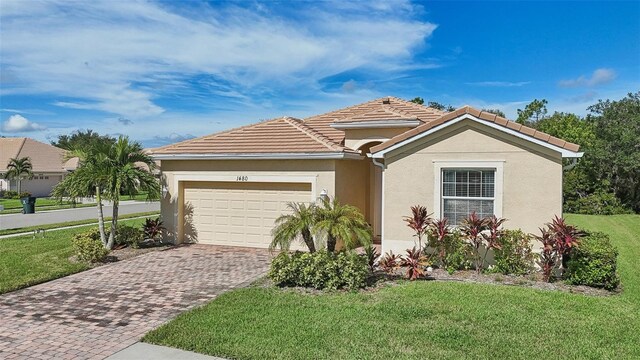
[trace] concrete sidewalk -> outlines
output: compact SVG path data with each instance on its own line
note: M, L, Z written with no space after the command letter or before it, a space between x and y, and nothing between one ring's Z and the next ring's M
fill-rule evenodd
M143 343L138 342L123 350L108 357L107 360L173 360L177 359L184 360L223 360L225 359L182 350L161 346Z
M93 219L97 219L97 208L93 207L76 208L59 210L55 210L39 212L36 204L36 214L16 214L0 215L0 230L11 229L33 226L60 223L79 220ZM151 202L125 201L120 204L119 211L119 215L124 215L136 213L156 211L160 211L160 206L159 202ZM110 217L112 212L112 206L105 206L103 209L105 217Z

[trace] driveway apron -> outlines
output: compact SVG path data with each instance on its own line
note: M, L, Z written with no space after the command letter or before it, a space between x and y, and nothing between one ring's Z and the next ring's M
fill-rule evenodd
M103 359L135 343L147 332L170 320L180 313L209 301L225 291L246 285L266 273L270 257L266 250L231 247L200 245L190 245L162 251L148 253L135 258L107 265L0 296L0 359Z

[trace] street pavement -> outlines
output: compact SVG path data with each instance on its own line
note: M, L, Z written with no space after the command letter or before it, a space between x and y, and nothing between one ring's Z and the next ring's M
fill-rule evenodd
M97 219L97 207L88 207L72 209L57 210L45 211L39 212L36 204L36 213L32 214L16 214L0 215L0 230L11 229L50 224L89 219ZM143 212L160 211L160 206L159 202L124 201L120 204L119 211L119 215L124 215ZM112 206L104 206L103 210L105 217L110 217L112 213Z

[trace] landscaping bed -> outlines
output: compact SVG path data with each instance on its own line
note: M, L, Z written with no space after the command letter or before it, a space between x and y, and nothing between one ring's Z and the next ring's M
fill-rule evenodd
M618 267L624 291L614 296L599 296L613 293L601 289L580 293L580 288L557 281L543 284L537 280L534 287L517 281L528 278L493 274L477 274L471 270L457 270L453 276L441 270L432 271L435 280L407 281L392 278L378 281L375 286L364 290L319 290L293 287L279 288L264 279L248 288L225 293L207 305L181 315L173 321L146 335L143 341L221 357L240 359L284 358L399 359L432 358L455 359L498 358L520 359L541 358L640 358L640 266L637 260L640 254L640 215L602 216L569 215L569 222L587 230L607 233L620 253ZM503 286L512 283L519 286Z

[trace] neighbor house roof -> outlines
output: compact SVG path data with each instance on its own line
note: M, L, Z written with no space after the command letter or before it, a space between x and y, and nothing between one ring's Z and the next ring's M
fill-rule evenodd
M377 125L396 122L405 125L395 127L409 126L414 128L372 148L371 152L378 152L444 124L465 114L470 114L482 121L488 122L533 139L573 152L578 151L579 146L548 135L485 111L481 111L467 106L449 113L393 97L385 97L364 103L322 114L309 117L303 120L287 117L278 118L157 148L151 150L156 159L196 158L210 156L230 157L276 155L283 157L287 154L312 154L316 156L320 154L359 154L356 150L345 147L345 130L351 124L370 124Z
M32 165L32 170L35 174L39 172L46 173L62 173L76 169L74 165L64 160L65 150L29 138L21 137L16 138L0 138L0 173L5 171L8 164L12 158L18 158L29 157Z
M545 133L509 120L492 113L485 111L478 110L468 106L465 106L452 112L446 114L432 121L423 124L404 133L400 134L385 142L371 148L371 153L376 153L388 149L395 145L424 133L439 126L447 123L464 115L471 115L480 120L499 125L501 127L512 130L533 139L536 139L563 149L575 152L579 151L579 145L551 136Z

